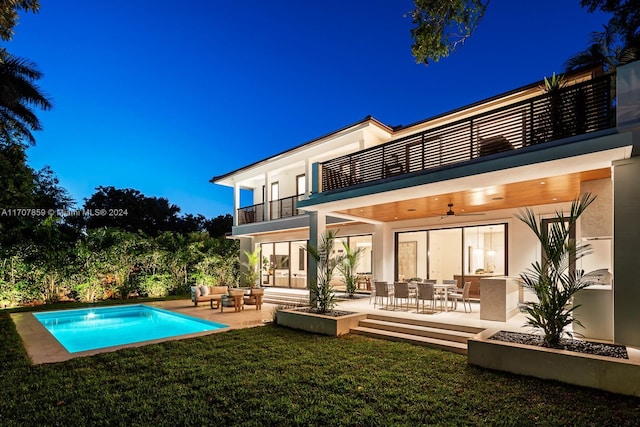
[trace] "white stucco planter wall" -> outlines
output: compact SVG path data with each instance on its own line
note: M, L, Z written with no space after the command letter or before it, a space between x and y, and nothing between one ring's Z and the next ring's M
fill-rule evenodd
M499 331L494 329L484 331L468 340L468 363L474 365L495 370L559 381L566 383L594 388L611 392L635 396L640 396L640 350L627 347L629 359L623 359L585 354L573 352L512 343L488 339Z
M290 309L286 310L279 310L277 314L277 324L283 326L323 335L336 336L349 333L352 327L358 326L359 321L366 318L367 314L356 313L340 316L331 316L299 311L295 309Z

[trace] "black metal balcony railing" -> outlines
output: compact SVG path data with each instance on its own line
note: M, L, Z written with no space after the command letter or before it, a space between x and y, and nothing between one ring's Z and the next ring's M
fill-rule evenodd
M615 112L612 100L612 84L614 76L608 75L599 78L563 88L554 96L545 94L419 133L322 163L322 192L340 189L358 184L376 181L394 176L421 171L470 160L479 157L608 128L615 126Z
M296 216L300 214L296 206L296 202L302 197L299 195L289 197L270 202L270 220L289 217Z
M303 213L296 208L296 202L303 196L299 195L289 197L269 202L270 213L269 218L271 220L296 216ZM264 203L241 208L237 210L238 220L238 225L260 222L264 221Z
M262 203L246 207L240 208L237 211L238 225L260 222L264 221L264 204Z

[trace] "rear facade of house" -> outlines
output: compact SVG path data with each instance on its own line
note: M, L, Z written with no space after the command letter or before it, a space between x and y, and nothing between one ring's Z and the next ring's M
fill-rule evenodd
M598 197L581 218L575 238L592 246L593 252L575 265L589 273L601 284L583 292L581 312L584 323L592 325L590 337L640 347L640 284L635 269L640 263L640 226L640 156L640 61L620 67L612 74L596 69L584 70L565 76L565 86L556 91L546 92L542 81L408 126L392 128L369 116L362 120L268 158L213 178L213 183L234 188L234 222L232 237L240 240L243 251L259 248L266 267L261 272L261 285L288 288L307 288L311 276L305 247L316 244L327 229L338 230L339 239L334 248L335 256L344 251L343 244L362 251L357 272L364 280L390 282L413 279L455 279L460 283L472 281L471 296L483 304L480 285L483 278L516 277L541 257L541 248L532 232L514 216L525 207L532 207L544 228L559 210L567 211L573 199L587 191ZM532 297L521 289L517 297L520 303Z

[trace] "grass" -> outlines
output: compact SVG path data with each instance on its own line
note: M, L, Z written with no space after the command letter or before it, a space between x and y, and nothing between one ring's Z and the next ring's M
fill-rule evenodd
M465 356L417 346L348 335L338 338L318 336L271 325L221 333L199 338L168 342L45 365L31 366L8 312L0 312L0 426L27 425L209 425L346 425L386 426L395 425L545 425L614 426L636 425L640 416L640 399L557 383L489 371L467 365Z

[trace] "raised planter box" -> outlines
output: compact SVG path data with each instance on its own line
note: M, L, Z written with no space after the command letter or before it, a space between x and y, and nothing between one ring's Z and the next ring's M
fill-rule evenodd
M332 316L306 312L293 309L279 310L277 314L277 324L284 326L324 335L337 336L344 334L349 333L351 328L357 326L360 320L366 318L366 314L356 313L339 316Z
M488 339L499 331L494 329L484 331L468 340L468 363L485 368L558 381L627 395L640 396L640 350L627 347L629 359L615 358L513 343Z

